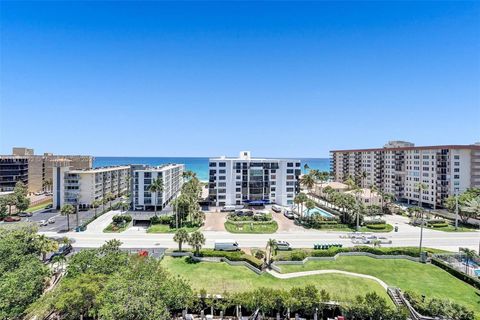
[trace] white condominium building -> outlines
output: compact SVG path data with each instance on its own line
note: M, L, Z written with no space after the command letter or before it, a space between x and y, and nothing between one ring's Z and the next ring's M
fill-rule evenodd
M168 164L156 167L152 167L143 165L131 165L132 185L132 206L134 210L147 211L153 211L156 203L158 211L162 209L180 192L183 182L183 173L185 168L183 164ZM155 179L160 179L163 184L163 191L155 193L149 191L150 186Z
M54 162L53 167L53 207L58 210L65 204L78 205L80 209L89 209L93 201L104 199L106 195L111 194L118 196L126 193L128 186L128 182L130 170L130 166L114 166L80 170L81 169L71 169L70 162L66 159L59 159Z
M301 173L301 164L300 160L279 159L269 159L251 158L249 151L241 151L239 158L232 158L222 157L209 159L209 200L211 204L216 206L249 204L256 205L271 203L275 203L281 205L289 205L293 204L293 199L299 191L299 177Z
M331 170L336 181L344 181L351 176L360 186L365 187L375 186L383 192L393 194L398 200L416 203L421 200L422 204L432 207L442 207L445 198L456 193L460 193L471 187L480 187L480 144L462 145L417 146L412 143L401 141L391 141L382 148L369 149L339 150L331 151ZM426 189L419 192L417 187L419 183L426 185Z

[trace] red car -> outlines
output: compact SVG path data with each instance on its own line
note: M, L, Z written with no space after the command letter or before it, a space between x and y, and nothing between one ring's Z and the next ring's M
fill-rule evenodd
M17 222L21 220L21 218L16 216L7 216L9 217L5 217L4 220L6 222Z

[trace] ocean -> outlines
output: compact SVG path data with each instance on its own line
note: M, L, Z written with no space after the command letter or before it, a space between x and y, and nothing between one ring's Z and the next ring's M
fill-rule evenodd
M155 166L163 164L172 163L185 164L186 170L190 170L196 173L198 178L203 181L208 181L208 158L202 157L94 157L93 167L98 167L119 165L140 164ZM330 163L328 158L299 158L302 163L302 168L306 163L312 169L317 169L321 171L330 171Z

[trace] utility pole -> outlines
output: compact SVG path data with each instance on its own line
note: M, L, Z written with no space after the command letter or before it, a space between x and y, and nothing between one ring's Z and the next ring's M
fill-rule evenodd
M458 228L458 213L459 215L458 209L459 211L458 204L458 188L455 188L455 230L459 229Z

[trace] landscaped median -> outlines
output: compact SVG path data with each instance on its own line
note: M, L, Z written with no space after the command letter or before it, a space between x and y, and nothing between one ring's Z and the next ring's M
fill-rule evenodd
M132 219L133 218L129 215L116 215L112 217L112 221L103 231L103 232L108 233L119 233L124 231L130 226Z
M264 234L275 233L278 229L278 225L276 221L272 217L271 213L259 213L255 214L252 212L246 212L240 211L235 213L231 213L227 216L227 220L224 225L227 231L233 233L249 233Z
M178 230L175 226L176 222L174 217L170 215L166 216L155 216L150 219L151 226L147 229L147 233L174 233ZM188 233L193 232L198 230L201 226L187 221L182 223L179 229L185 229Z

